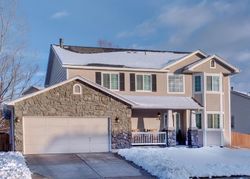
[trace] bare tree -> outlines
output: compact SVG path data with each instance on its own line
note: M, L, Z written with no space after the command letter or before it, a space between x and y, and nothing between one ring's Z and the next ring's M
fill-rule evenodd
M23 54L25 46L24 40L26 24L20 20L16 10L17 4L17 0L0 0L0 105L5 101L13 99L21 95L24 89L28 87L32 83L34 75L38 69L38 65L29 64L25 63L25 60L23 60Z
M102 39L101 39L97 41L97 43L99 47L108 48L118 48L118 46L113 44L112 42Z

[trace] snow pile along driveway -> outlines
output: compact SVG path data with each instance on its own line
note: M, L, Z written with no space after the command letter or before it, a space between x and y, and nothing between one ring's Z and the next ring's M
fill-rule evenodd
M26 165L25 160L22 154L18 152L0 152L0 178L9 179L15 179L19 178L26 179L31 179L31 173L29 169Z
M246 175L250 176L250 150L244 149L234 149L214 147L204 147L202 148L139 148L123 149L119 150L118 154L124 157L128 160L133 162L146 170L150 173L160 178L173 179L182 179L192 177L204 177L221 176L242 175Z

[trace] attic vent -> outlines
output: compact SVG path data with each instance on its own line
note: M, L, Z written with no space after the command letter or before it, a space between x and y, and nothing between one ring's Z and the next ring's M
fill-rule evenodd
M210 62L210 68L216 68L216 64L214 59L213 58Z

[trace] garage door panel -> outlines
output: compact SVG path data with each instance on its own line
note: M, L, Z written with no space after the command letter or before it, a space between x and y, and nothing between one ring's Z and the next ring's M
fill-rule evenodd
M109 150L108 129L108 122L107 118L91 118L49 117L25 117L23 121L24 129L24 154L47 153L61 153L100 152L105 152Z
M95 144L90 146L90 151L93 152L91 151L96 152L108 152L109 150L109 148L104 144L98 143L100 144L97 143Z
M34 128L38 128L45 127L46 126L46 122L45 119L38 118L38 120L32 120L31 118L27 118L27 120L25 117L25 126L31 128L31 129Z

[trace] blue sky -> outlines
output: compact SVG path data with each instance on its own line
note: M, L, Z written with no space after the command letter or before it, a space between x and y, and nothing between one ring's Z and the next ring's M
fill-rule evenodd
M246 0L233 1L235 0L225 0L215 1L211 0L203 1L189 0L185 1L149 0L128 0L124 1L112 0L103 1L99 0L45 0L41 1L21 0L19 4L18 12L25 20L28 27L27 38L26 59L39 64L40 70L36 77L44 80L50 44L57 43L60 37L64 38L65 44L89 46L96 46L99 39L106 40L119 47L159 49L165 50L192 51L200 49L211 54L217 54L227 60L241 69L241 73L232 78L232 85L237 89L243 91L250 91L250 49L250 1Z

